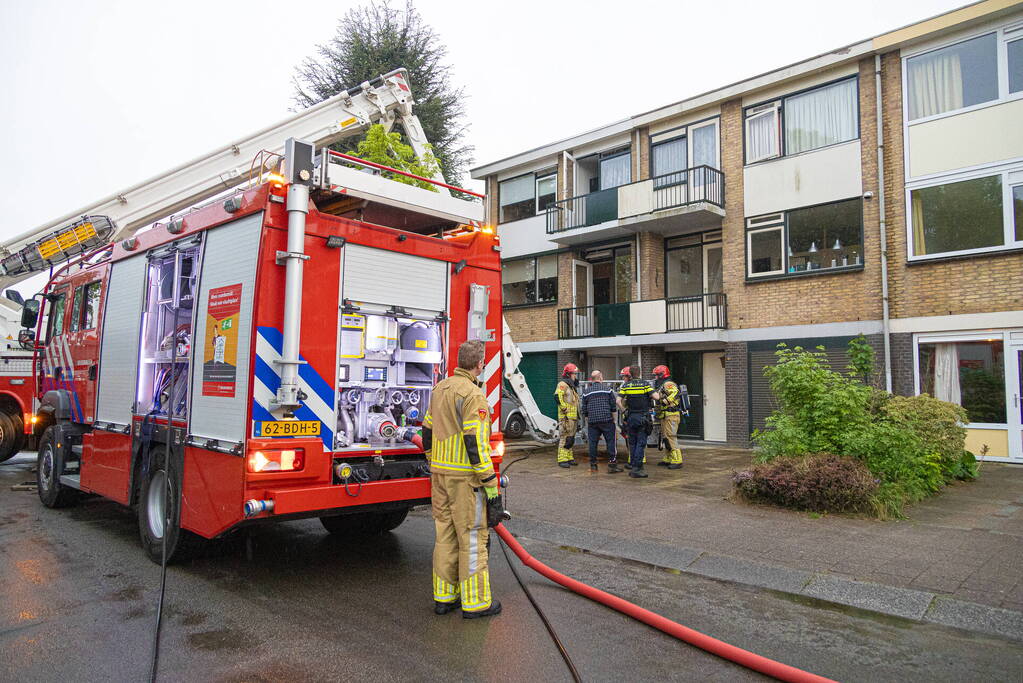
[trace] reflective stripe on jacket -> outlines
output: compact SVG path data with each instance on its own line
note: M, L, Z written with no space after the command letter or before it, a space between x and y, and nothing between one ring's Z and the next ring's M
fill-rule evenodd
M429 408L423 422L424 431L429 430L431 434L431 446L428 455L431 471L446 474L478 475L483 483L494 477L489 444L491 420L488 404L478 383L470 372L457 367L452 376L444 379L435 386L430 401Z

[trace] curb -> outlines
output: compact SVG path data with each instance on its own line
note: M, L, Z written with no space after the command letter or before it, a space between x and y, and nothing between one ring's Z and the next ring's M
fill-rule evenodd
M963 601L944 594L860 581L828 573L792 569L705 551L644 540L624 538L601 532L535 520L518 518L505 522L505 526L517 536L578 549L598 555L638 562L659 568L777 591L852 607L881 614L988 634L1023 642L1023 612Z

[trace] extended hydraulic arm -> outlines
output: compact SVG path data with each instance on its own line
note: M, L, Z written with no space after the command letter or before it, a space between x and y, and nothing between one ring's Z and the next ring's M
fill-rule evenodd
M528 428L536 440L547 442L554 442L557 437L558 424L555 420L541 413L524 377L519 368L522 355L518 347L513 340L510 329L506 321L502 317L503 327L503 357L504 376L521 404Z

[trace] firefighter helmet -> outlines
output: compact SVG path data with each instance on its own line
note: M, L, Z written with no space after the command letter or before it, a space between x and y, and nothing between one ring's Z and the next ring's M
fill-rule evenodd
M666 378L670 377L670 372L667 366L663 365L660 365L653 368L653 375L658 379L662 378Z
M630 380L632 376L631 369L629 366L624 366L621 370L619 374L620 376L630 378Z
M569 363L564 366L563 372L563 376L567 376L571 373L578 373L579 371L577 366L573 363Z

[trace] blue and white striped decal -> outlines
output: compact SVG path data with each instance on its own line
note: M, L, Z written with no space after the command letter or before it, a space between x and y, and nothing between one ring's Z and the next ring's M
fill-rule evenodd
M252 417L254 421L275 421L279 419L270 412L270 406L280 385L280 366L276 361L280 361L283 345L283 334L275 327L257 327L256 354L254 373ZM307 396L299 409L295 411L295 417L300 420L317 420L321 422L321 437L326 451L332 451L334 447L334 433L336 422L334 407L336 398L330 383L323 380L311 365L303 364L299 366L299 387Z

